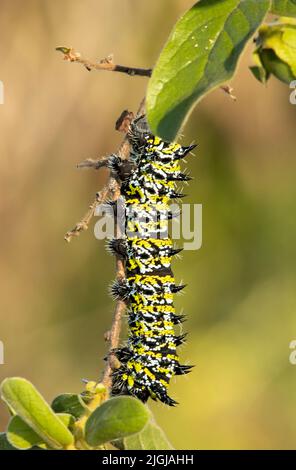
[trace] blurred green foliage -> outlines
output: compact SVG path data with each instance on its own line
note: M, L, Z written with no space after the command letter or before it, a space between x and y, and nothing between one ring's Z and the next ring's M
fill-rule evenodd
M110 324L114 304L107 294L107 288L114 275L113 259L105 253L104 244L94 238L92 228L66 246L62 235L79 219L106 178L106 173L76 171L75 164L83 159L114 152L122 137L113 130L115 121L123 109L135 110L145 92L147 80L106 73L89 73L79 66L62 62L54 49L59 44L69 44L90 57L99 59L113 51L118 63L152 67L177 17L193 4L191 0L168 0L144 2L105 0L63 0L28 0L24 11L22 1L2 0L0 55L2 63L0 79L4 82L5 104L0 106L1 197L1 322L0 337L5 347L5 364L0 366L1 377L20 375L28 378L45 392L47 400L65 391L80 392L82 378L96 379L101 375L106 348L102 337ZM184 131L183 143L198 142L196 157L188 158L188 166L194 179L190 184L188 202L203 204L203 247L197 252L186 251L174 265L176 279L188 283L185 294L179 297L175 305L189 317L183 328L189 332L187 343L181 350L183 362L197 364L190 375L178 378L170 392L181 404L172 410L157 404L150 405L175 448L295 448L296 424L296 367L289 363L290 341L296 339L295 296L296 267L295 176L295 107L290 104L288 87L272 78L265 89L247 71L251 61L251 47L243 59L233 84L238 101L234 103L218 90L201 102ZM7 426L7 411L0 406L1 431Z

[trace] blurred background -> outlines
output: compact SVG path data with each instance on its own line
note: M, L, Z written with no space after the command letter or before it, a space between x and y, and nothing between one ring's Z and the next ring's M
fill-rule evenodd
M94 220L88 231L67 245L63 239L64 233L75 225L106 180L108 173L75 169L76 164L88 157L95 158L115 151L123 137L114 130L114 124L123 109L136 110L147 86L146 79L105 72L88 72L80 65L63 62L62 55L54 50L56 46L71 46L91 59L98 60L113 52L117 63L142 67L152 67L177 17L192 4L193 0L99 0L14 0L1 0L0 33L1 79L4 85L5 101L0 107L1 196L0 337L5 347L5 364L0 366L1 378L18 375L30 379L50 402L58 393L82 391L81 378L96 379L101 376L106 348L102 335L110 326L114 306L106 291L114 276L114 260L105 252L104 242L96 240L93 233ZM184 130L183 143L199 143L196 155L187 161L193 178L187 202L203 204L203 247L198 251L186 251L174 265L176 278L188 284L185 294L177 298L176 307L189 316L184 328L189 332L187 344L181 348L183 362L197 365L192 373L171 385L171 395L181 403L174 409L151 403L157 420L177 449L283 449L296 447L296 367L289 362L289 344L296 336L296 303L295 138L296 108L289 103L290 88L272 79L266 88L256 82L249 71L251 45L246 52L233 82L237 103L218 89L197 106ZM0 430L4 430L8 417L5 407L0 406Z

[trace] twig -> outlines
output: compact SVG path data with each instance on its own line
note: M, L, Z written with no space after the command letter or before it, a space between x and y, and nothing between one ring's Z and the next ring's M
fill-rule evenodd
M106 387L108 389L112 386L112 378L111 376L112 372L116 366L116 358L112 351L117 348L119 344L121 327L122 318L124 314L126 306L125 302L121 300L117 300L115 310L113 317L111 329L108 335L108 338L104 338L109 341L109 352L107 357L107 361L105 369L103 376L102 382ZM122 281L125 277L125 268L123 260L116 255L116 277L117 281ZM120 188L117 183L117 189L113 196L113 200L117 200L120 195ZM115 224L116 238L120 238L121 234L115 217ZM126 147L125 153L125 157L128 158L130 149Z
M152 69L147 69L125 66L114 64L113 59L113 55L109 55L109 56L95 63L89 60L82 57L80 53L74 51L74 49L62 46L63 47L57 47L56 50L62 52L64 55L64 60L75 62L82 64L88 71L95 70L103 70L115 72L119 72L127 74L131 76L139 76L150 77L152 73Z
M121 300L117 300L113 317L111 329L105 337L106 340L109 341L109 352L107 358L106 366L103 375L102 382L109 390L112 384L112 372L116 367L117 360L113 352L119 346L122 318L126 308L125 302ZM110 175L107 185L97 194L95 199L82 219L72 230L66 233L65 240L69 242L73 236L78 236L81 231L87 230L89 223L95 212L97 206L105 202L111 196L112 200L117 200L120 195L120 187L117 181ZM125 110L118 119L115 126L117 130L126 133L135 114ZM130 152L130 144L125 134L125 136L118 151L118 155L123 159L128 159ZM121 258L116 257L116 280L123 280L125 277L125 270L124 263ZM106 159L100 159L96 161L89 159L78 166L81 167L92 167L99 168L106 165ZM143 115L145 107L145 99L143 99L137 112L137 116ZM120 234L118 225L116 223L116 237L119 238Z
M82 64L88 71L95 70L103 70L115 72L119 72L127 74L131 76L136 76L151 77L153 69L138 68L114 64L113 59L113 55L110 55L103 59L98 62L91 62L89 59L83 58L81 54L77 52L72 48L62 46L55 49L61 52L64 54L64 60L72 62L76 62ZM228 85L224 85L219 88L228 95L233 101L237 100L236 96L233 93L233 88Z
M121 326L122 320L126 307L125 301L118 300L116 304L115 311L113 317L111 329L108 333L109 348L109 352L107 358L107 362L103 376L102 382L108 390L110 388L112 383L112 379L111 375L113 370L117 368L117 361L116 357L112 351L118 347L120 339ZM118 273L122 268L124 272L124 267L120 268L118 266Z
M110 175L107 185L97 194L95 200L90 205L88 210L80 222L77 223L73 229L67 232L64 238L69 243L74 236L79 236L82 231L87 231L90 221L94 215L96 208L110 198L114 200L114 196L119 189L117 181ZM130 124L134 117L134 113L124 110L116 122L115 129L126 134ZM88 159L76 166L79 168L93 168L97 169L107 166L108 158L105 158L96 160ZM123 159L127 159L129 157L130 149L130 145L126 136L125 137L120 146L117 154ZM145 105L145 99L143 99L138 110L137 115L138 116L144 113Z
M112 384L112 372L117 366L117 359L113 352L114 349L118 348L120 339L120 335L122 320L126 307L126 303L121 300L117 300L114 314L111 329L108 333L108 339L110 344L108 357L107 358L107 362L103 376L102 383L109 389ZM126 131L127 119L132 119L133 117L132 113L128 113L128 111L124 111L121 116L116 122L116 129ZM125 279L125 268L123 260L119 257L116 257L116 277L119 282ZM120 157L127 159L129 156L131 147L127 137L125 137L118 152ZM145 103L145 99L143 99L137 112L137 116L144 114ZM121 234L118 225L116 225L116 237L120 238ZM119 198L120 192L120 188L117 195Z
M73 236L78 236L82 231L86 231L91 220L95 212L96 207L106 201L110 190L108 186L105 186L96 196L95 200L91 203L88 210L81 220L81 221L76 224L74 228L66 233L65 238L64 236L65 241L70 242Z

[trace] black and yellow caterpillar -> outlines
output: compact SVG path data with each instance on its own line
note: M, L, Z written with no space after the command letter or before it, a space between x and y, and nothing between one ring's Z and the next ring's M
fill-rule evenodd
M168 220L174 217L169 208L170 200L183 197L181 193L175 191L176 182L190 180L189 176L181 171L180 162L195 146L183 147L176 143L167 143L152 135L149 130L144 115L132 122L128 134L131 147L130 161L122 160L114 154L110 159L109 166L121 181L121 196L125 205L125 220L124 237L110 240L108 246L110 251L120 256L125 260L126 278L124 282L115 282L111 289L114 296L125 300L128 307L129 336L125 346L114 351L121 364L113 373L112 395L127 394L135 396L145 402L150 397L171 406L178 404L167 393L169 382L174 375L187 374L192 366L180 365L176 350L177 346L183 343L185 335L175 335L174 325L182 323L183 315L176 315L172 297L185 286L176 285L171 268L171 258L182 250L174 248L171 240L168 235Z

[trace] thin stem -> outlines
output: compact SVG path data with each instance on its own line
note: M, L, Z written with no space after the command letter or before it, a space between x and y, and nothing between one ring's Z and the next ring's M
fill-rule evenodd
M117 300L113 317L111 328L105 338L109 343L109 351L102 381L106 388L110 389L112 385L112 372L116 366L117 361L113 352L119 345L122 320L126 307L125 301ZM73 236L78 236L83 231L87 230L90 221L94 215L97 206L103 203L109 198L115 201L120 197L120 185L110 173L107 185L97 194L95 199L82 219L72 230L68 231L65 236L65 240L70 242ZM124 111L116 122L116 130L126 133L118 151L118 155L123 159L128 159L130 153L131 147L126 135L129 125L134 117L132 112ZM125 279L125 268L124 263L121 258L116 257L116 279L121 280ZM89 159L78 166L81 167L92 167L99 168L105 165L105 159L95 161ZM141 102L136 116L143 115L145 108L145 98ZM116 237L120 238L121 234L118 226L116 223Z
M130 67L118 65L115 65L113 71L118 72L125 73L132 76L136 76L134 75L140 76L151 77L152 73L152 69L147 69Z
M120 193L118 182L110 175L107 185L97 194L95 200L90 205L88 210L81 220L81 221L77 223L73 229L67 232L64 238L69 243L74 236L79 236L81 232L86 231L97 207L105 202L109 199L115 200L119 197ZM126 110L125 109L117 120L115 126L117 130L126 134L128 130L130 124L134 117L133 113ZM80 164L78 164L78 168L91 167L98 169L105 166L108 160L103 158L96 161L91 159L86 160ZM130 145L126 136L125 136L118 150L118 154L122 159L126 159L129 157L130 149ZM143 99L138 110L137 115L138 116L144 113L145 103L145 99Z
M80 53L75 52L73 48L61 47L57 47L56 50L62 52L64 55L64 60L75 62L82 64L88 71L95 70L103 70L115 72L119 72L127 74L131 76L137 76L150 77L152 73L152 69L138 68L114 64L112 54L98 62L93 62L88 59L82 57Z
M110 189L109 184L102 189L96 196L95 200L91 203L88 210L83 217L80 222L78 222L72 230L68 231L64 237L65 241L70 242L73 236L79 236L81 232L86 231L91 220L94 215L97 206L103 203L107 200Z
M80 53L75 51L74 49L62 46L63 47L57 47L56 50L62 52L64 55L64 60L72 62L76 62L82 64L88 71L95 70L103 70L107 71L124 73L131 76L136 76L151 77L153 69L149 68L147 69L120 65L113 62L113 55L109 55L108 57L102 59L98 62L93 62L88 59L82 57ZM223 85L219 88L224 92L234 101L236 101L236 97L233 93L233 88L228 85Z

